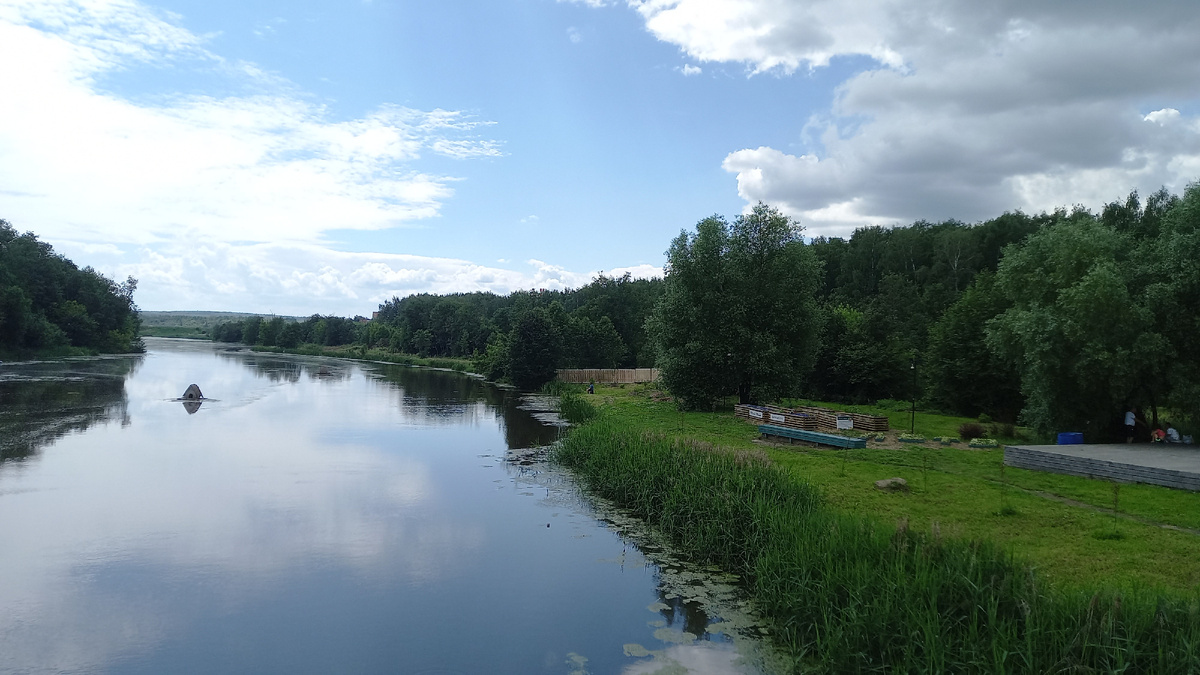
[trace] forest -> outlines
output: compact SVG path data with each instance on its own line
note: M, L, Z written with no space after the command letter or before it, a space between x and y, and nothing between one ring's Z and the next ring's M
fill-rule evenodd
M144 352L140 337L138 311L133 299L138 282L131 277L118 284L88 267L81 269L30 232L20 234L8 221L0 220L0 353L11 359L43 355Z
M665 280L602 276L576 290L407 296L386 301L370 323L316 316L295 325L281 319L228 326L214 338L260 344L355 344L423 356L468 358L487 377L533 389L553 377L556 368L657 366L683 407L706 408L732 395L748 401L792 396L847 403L918 400L922 407L1025 424L1041 432L1074 428L1096 438L1116 435L1122 410L1139 405L1156 418L1163 409L1185 421L1194 409L1200 376L1200 187L1192 184L1179 196L1162 189L1143 199L1136 191L1096 212L1080 207L1033 215L1015 211L975 224L953 221L858 229L848 238L818 237L805 241L801 225L763 204L729 222L716 215L683 232L670 246Z

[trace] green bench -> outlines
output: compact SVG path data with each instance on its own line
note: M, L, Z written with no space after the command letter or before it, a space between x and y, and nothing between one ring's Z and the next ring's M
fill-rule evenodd
M763 437L776 437L844 448L866 448L866 438L853 438L839 435L773 425L759 425L758 430Z

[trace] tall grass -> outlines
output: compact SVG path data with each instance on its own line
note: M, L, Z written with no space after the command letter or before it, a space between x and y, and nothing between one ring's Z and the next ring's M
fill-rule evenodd
M614 419L605 416L568 434L555 453L559 461L577 471L590 489L617 502L667 535L679 549L700 564L716 564L743 577L763 616L775 624L774 638L799 659L805 672L1004 673L1184 673L1200 671L1200 608L1196 598L1132 591L1061 592L1041 584L1033 570L989 543L947 539L832 511L813 486L797 481L772 465L763 453L722 449L694 441L628 431Z
M589 421L597 416L597 410L585 396L582 385L562 382L557 380L553 380L543 385L541 389L541 394L559 397L559 412L562 418L573 424L581 424Z

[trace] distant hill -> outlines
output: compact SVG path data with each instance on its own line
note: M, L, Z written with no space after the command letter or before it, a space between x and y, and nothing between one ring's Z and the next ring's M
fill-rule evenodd
M141 311L140 316L142 323L141 332L142 336L211 339L212 328L218 324L233 321L240 321L253 316L274 316L267 314L212 311ZM285 317L285 320L301 320L302 317Z

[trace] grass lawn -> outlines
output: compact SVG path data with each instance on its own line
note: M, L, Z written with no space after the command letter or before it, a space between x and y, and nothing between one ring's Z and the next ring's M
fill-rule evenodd
M1002 467L1002 450L933 445L897 445L894 441L860 450L813 449L800 446L771 446L757 441L756 427L726 411L711 413L681 412L651 387L631 386L598 386L591 400L632 427L700 439L726 446L765 449L773 461L799 478L818 486L835 508L895 522L907 520L911 529L939 530L943 535L992 540L1038 567L1045 578L1064 586L1150 586L1200 592L1200 534L1160 526L1200 530L1200 494L1149 485L1123 485L1119 487L1118 517L1110 513L1114 503L1113 484L1104 481ZM974 420L917 412L916 432L927 437L957 435L958 424ZM910 493L885 493L874 488L874 481L897 476L908 480ZM878 411L889 416L894 431L908 431L909 412ZM877 412L868 407L859 407L860 412Z

